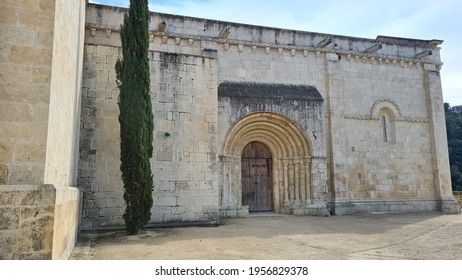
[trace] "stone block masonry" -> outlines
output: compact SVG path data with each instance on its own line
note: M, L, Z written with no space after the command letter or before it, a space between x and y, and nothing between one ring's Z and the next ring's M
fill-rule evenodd
M13 185L6 187L2 187L0 194L0 242L2 250L0 250L0 259L51 259L52 255L53 229L54 217L54 204L55 196L54 189L49 186L22 186Z
M76 188L56 187L52 185L5 185L0 190L0 260L11 259L65 259L69 256L77 237L77 226L75 222L80 220L80 193Z
M380 36L369 39L265 27L157 13L151 13L149 57L151 72L151 97L155 122L154 156L151 160L154 178L152 223L179 223L216 222L219 217L246 216L253 207L248 206L252 193L247 187L243 200L243 175L260 170L245 180L257 192L264 181L266 197L264 205L271 205L273 211L301 215L350 214L362 212L419 212L439 210L445 213L460 213L460 208L451 191L451 187L440 75L441 66L440 51L441 40L421 40ZM8 0L2 2L0 13L0 233L0 258L67 258L79 231L81 189L83 193L82 228L89 229L123 225L124 206L119 154L118 93L114 64L121 55L119 29L126 9L90 4L83 0ZM271 164L250 166L242 172L242 151L252 142L261 142L271 154ZM219 85L235 85L221 95Z
M0 85L0 170L0 184L43 184L44 180L48 118L52 64L54 18L55 12L54 1L38 1L34 3L27 1L6 1L0 10L0 74L1 78ZM34 18L38 13L40 18Z
M85 8L86 0L47 0L31 1L19 0L17 1L2 1L0 12L0 199L0 259L66 259L73 248L78 233L80 217L80 191L76 188L76 174L80 111L81 72L82 66Z
M302 215L326 215L329 207L332 213L341 214L376 211L415 212L438 210L449 213L458 212L453 206L454 199L448 196L447 171L447 155L444 151L444 135L433 127L443 127L438 105L429 104L441 97L438 73L442 65L439 54L440 40L419 40L378 36L375 40L317 33L294 31L171 15L152 13L150 27L151 90L155 122L155 151L152 163L155 184L152 223L209 221L218 219L218 210L222 217L247 215L250 207L242 205L241 154L243 147L251 141L260 141L269 147L274 160L272 183L274 190L274 211ZM115 81L114 64L120 53L119 28L125 9L92 5L87 8L87 20L80 146L79 185L85 191L83 228L95 228L122 224L123 205L119 166L117 89ZM223 95L219 94L220 85L240 85ZM305 89L315 90L321 96L315 100L304 93ZM304 89L297 96L279 89ZM423 57L415 55L430 49L433 55ZM221 30L229 30L228 38L220 38ZM157 29L165 22L166 29Z
M200 56L172 53L150 52L151 80L151 90L155 123L154 152L152 163L154 179L154 201L152 223L187 222L218 220L217 145L215 134L217 123L216 74L217 68L215 59ZM123 190L120 169L120 130L118 120L119 112L117 102L119 92L116 86L114 67L116 60L121 56L120 49L111 47L86 45L85 49L84 70L79 175L79 184L84 191L83 216L83 228L90 228L123 225L122 215L124 211Z

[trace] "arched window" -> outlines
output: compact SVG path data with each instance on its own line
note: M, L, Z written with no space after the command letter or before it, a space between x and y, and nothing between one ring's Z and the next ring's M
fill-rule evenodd
M387 127L387 119L385 115L382 115L381 117L381 121L383 142L388 142Z
M387 145L392 145L396 143L397 136L396 133L396 120L401 117L401 112L399 108L395 102L391 100L384 99L380 99L375 102L371 109L371 115L374 119L378 120L377 125L375 130L377 137L375 141L383 143Z
M390 109L385 107L380 110L378 114L379 124L381 132L381 138L383 143L394 144L395 142L395 126L393 113Z

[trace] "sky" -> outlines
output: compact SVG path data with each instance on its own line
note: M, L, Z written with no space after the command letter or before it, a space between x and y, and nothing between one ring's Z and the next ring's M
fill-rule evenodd
M379 35L429 40L434 39L445 40L441 47L441 58L444 64L441 71L444 102L448 102L452 106L462 105L462 1L457 0L360 0L213 0L149 0L150 11L235 22L306 31L375 39ZM91 0L89 2L122 7L128 7L130 0Z

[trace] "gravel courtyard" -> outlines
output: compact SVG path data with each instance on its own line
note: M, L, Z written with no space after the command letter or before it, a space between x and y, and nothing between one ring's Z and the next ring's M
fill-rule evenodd
M219 227L193 227L149 229L146 233L130 237L123 231L116 231L100 233L83 233L72 254L70 259L103 260L108 259L131 260L141 259L150 260L191 259L230 260L253 259L308 259L333 260L352 259L356 260L371 259L399 259L462 260L462 215L442 215L438 213L422 214L386 214L380 213L364 215L320 217L300 217L270 213L257 215L248 218L232 219L222 219Z

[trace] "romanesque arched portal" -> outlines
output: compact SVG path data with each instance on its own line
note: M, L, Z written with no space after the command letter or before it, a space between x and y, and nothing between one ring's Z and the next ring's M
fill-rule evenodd
M229 130L225 141L221 158L222 163L223 181L221 195L222 208L229 209L235 206L245 208L249 206L242 203L242 178L241 159L244 149L249 143L256 142L261 143L268 148L272 156L272 180L274 207L274 211L295 214L304 214L303 210L311 205L313 192L311 181L311 152L309 139L297 123L288 117L279 113L265 112L257 112L248 115L236 121Z

